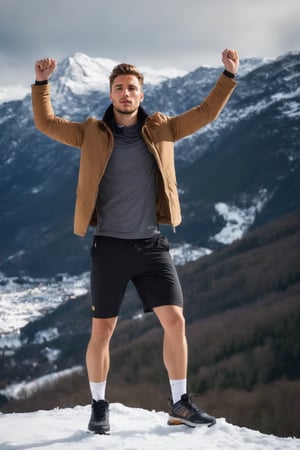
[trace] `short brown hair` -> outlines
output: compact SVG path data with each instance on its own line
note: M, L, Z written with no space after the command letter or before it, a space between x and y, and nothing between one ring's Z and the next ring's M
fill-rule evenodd
M132 75L136 76L142 88L144 81L144 77L142 73L137 70L136 66L125 63L121 63L114 67L109 77L110 84L110 88L111 90L114 81L117 76L122 75Z

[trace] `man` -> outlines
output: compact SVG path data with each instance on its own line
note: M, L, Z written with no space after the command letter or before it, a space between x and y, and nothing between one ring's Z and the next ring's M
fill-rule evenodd
M158 112L148 116L140 105L143 100L143 76L136 67L128 64L121 64L115 67L110 76L110 104L102 120L90 118L79 124L55 116L51 104L48 79L56 68L56 61L48 57L35 63L36 82L32 87L33 110L36 127L50 137L68 145L80 148L81 154L74 224L74 233L84 237L89 225L95 226L95 234L91 251L92 265L91 271L92 329L86 356L86 362L92 398L92 411L88 427L90 431L101 434L109 431L109 404L105 397L106 382L109 369L109 343L117 323L119 310L126 287L130 279L134 284L143 304L144 312L154 311L164 329L163 356L170 383L171 393L168 425L185 424L192 427L204 424L211 426L215 424L215 418L200 410L187 392L187 347L183 309L183 297L176 271L170 257L168 241L159 231L159 223L169 224L175 228L181 221L174 163L174 142L196 131L218 117L236 85L234 78L239 66L239 59L236 51L225 49L221 55L225 70L220 76L214 88L200 105L175 117L170 117Z

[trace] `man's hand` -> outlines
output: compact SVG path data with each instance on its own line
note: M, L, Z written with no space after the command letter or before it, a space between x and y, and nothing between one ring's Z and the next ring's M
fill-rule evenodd
M48 80L49 78L55 70L57 64L55 59L49 58L45 58L40 60L36 61L34 69L35 69L35 73L36 81L41 81Z
M235 50L225 49L222 53L222 59L225 69L229 72L233 74L236 74L238 70L239 66L239 59L238 52Z

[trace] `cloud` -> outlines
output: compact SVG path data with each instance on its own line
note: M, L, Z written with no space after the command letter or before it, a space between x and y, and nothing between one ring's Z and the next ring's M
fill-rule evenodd
M298 20L300 13L300 2L296 0L275 1L271 0L236 0L199 2L198 0L185 0L179 3L172 0L154 0L144 3L139 0L127 0L123 2L116 0L85 0L81 2L74 0L53 0L49 3L38 0L1 0L0 23L0 61L2 69L0 76L0 85L22 76L28 79L35 60L44 56L52 56L60 59L76 52L82 52L89 55L131 62L138 65L167 66L174 66L185 69L191 69L203 64L220 64L220 53L225 46L238 48L242 58L254 56L277 56L288 51L299 49L300 31Z

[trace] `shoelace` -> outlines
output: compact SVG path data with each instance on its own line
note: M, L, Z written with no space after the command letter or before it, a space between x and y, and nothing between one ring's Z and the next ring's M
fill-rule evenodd
M98 402L94 404L94 409L96 418L99 420L99 419L103 419L105 416L106 408L106 404L103 402Z
M194 403L192 399L200 396L197 394L188 394L187 398L187 402L190 407L195 411L199 413L203 413L203 410L202 410Z

